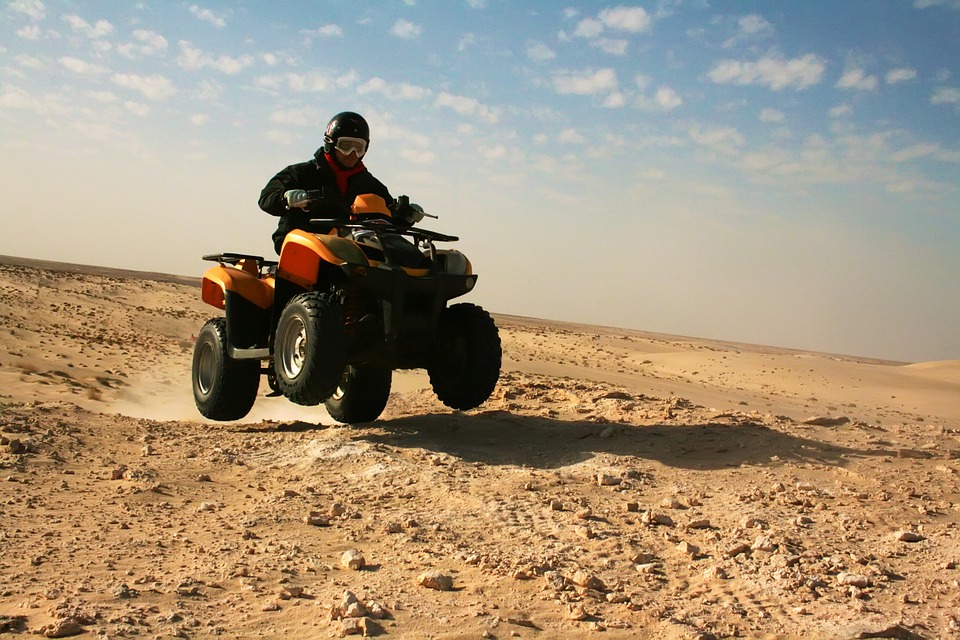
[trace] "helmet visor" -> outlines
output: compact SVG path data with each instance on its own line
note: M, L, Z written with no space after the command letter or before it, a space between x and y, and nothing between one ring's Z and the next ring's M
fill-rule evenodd
M342 136L336 140L334 148L345 155L353 154L360 158L365 154L367 147L367 141L361 138Z

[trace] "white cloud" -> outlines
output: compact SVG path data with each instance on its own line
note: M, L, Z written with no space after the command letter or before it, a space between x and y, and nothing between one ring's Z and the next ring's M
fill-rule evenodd
M89 63L85 61L72 57L61 57L59 60L60 64L69 71L82 75L100 75L109 72L108 68L98 65Z
M607 93L617 89L618 85L615 70L608 68L603 68L595 71L561 72L554 76L554 86L557 92L561 94L588 95Z
M46 14L46 8L41 0L14 0L8 3L8 8L13 12L23 14L34 20L41 20L45 18Z
M390 31L391 34L403 39L415 39L421 35L422 31L422 26L404 19L398 19L394 24Z
M936 89L931 97L931 104L938 105L960 105L960 89L944 87L940 87Z
M209 115L205 114L192 114L189 118L190 124L194 126L202 126L206 124L210 121Z
M914 5L916 8L923 9L935 6L944 6L956 10L960 10L960 0L915 0Z
M775 27L761 16L756 14L749 14L739 18L737 22L737 30L734 36L723 42L722 47L728 49L734 47L743 41L749 40L754 41L759 39L772 37L775 33Z
M678 95L674 89L666 86L662 86L657 91L654 99L659 108L665 111L673 110L683 104L682 98Z
M603 106L609 108L618 108L623 107L626 103L626 96L621 91L617 90L609 94L603 101Z
M41 31L39 27L35 25L27 25L17 30L15 35L27 40L38 40L40 37Z
M66 15L62 18L70 27L74 32L91 39L97 39L108 35L113 32L114 28L112 24L105 20L98 20L94 25L90 25L86 20L76 15Z
M107 91L89 91L85 94L95 101L107 104L116 103L120 99L113 92Z
M16 87L8 85L4 85L2 92L0 92L0 109L32 109L34 106L34 100L28 93Z
M458 52L463 52L467 50L467 49L476 45L478 41L476 34L469 32L463 35L459 40L457 46Z
M216 58L195 47L188 41L180 40L178 44L181 52L177 60L178 64L183 68L189 70L196 70L206 67L210 67L228 75L234 75L251 66L256 61L251 54L244 54L236 58L230 56L222 55Z
M625 55L629 44L627 40L623 39L596 38L590 41L590 45L599 49L605 53L613 55Z
M869 77L863 69L858 68L846 71L837 82L835 86L842 89L849 89L861 91L875 91L879 83L877 77L869 74Z
M557 137L557 141L564 144L582 145L586 143L587 139L574 128L567 128L560 132Z
M495 124L499 119L499 110L486 106L474 99L469 97L453 95L446 92L441 92L437 97L434 104L437 106L449 108L462 116L476 117L491 124Z
M197 85L196 94L197 99L205 101L212 101L218 99L223 93L224 89L223 85L218 82L209 80L204 80Z
M730 127L713 127L705 130L699 125L695 125L687 131L689 137L698 145L709 148L720 153L729 154L733 153L740 147L744 145L745 139L736 128Z
M529 59L535 62L545 62L556 58L556 54L549 46L544 43L536 41L528 41L526 47L526 54Z
M832 118L839 118L850 114L854 111L851 106L847 104L841 104L834 107L829 110L829 116Z
M152 31L140 29L133 31L134 42L125 43L118 46L117 49L121 54L128 58L134 59L143 56L147 56L160 55L167 51L168 46L168 42L164 36Z
M293 109L283 109L275 110L270 114L268 119L272 123L278 124L290 127L311 127L316 126L320 123L321 118L317 110L311 107L304 107Z
M485 9L487 6L487 0L467 0L466 5L473 9Z
M24 67L32 69L40 68L45 65L40 58L24 54L18 54L15 58L18 64Z
M642 7L629 7L619 6L617 7L605 9L600 12L599 17L603 24L612 29L631 32L639 32L649 28L652 19Z
M887 84L892 85L898 83L912 80L917 77L917 71L911 68L896 68L889 71L888 72L885 79Z
M177 93L177 89L169 79L160 75L143 76L132 74L114 74L111 78L113 82L119 86L138 91L147 98L153 100L161 100L172 96Z
M802 90L819 83L826 68L825 60L814 54L808 54L799 58L787 59L770 55L753 62L746 62L735 60L722 60L708 74L713 82L719 84L726 84L730 83L744 85L758 84L767 86L776 91L791 87Z
M189 8L190 13L202 21L206 22L217 28L222 28L226 26L226 22L223 14L216 13L208 9L202 8L197 5L191 5Z
M359 85L356 90L358 94L362 95L368 93L378 93L392 99L417 100L421 100L429 96L431 92L429 89L422 87L405 83L389 83L380 78L375 77Z
M739 28L742 33L751 35L760 34L771 34L774 30L773 25L760 15L755 14L751 14L741 17L738 21Z
M785 116L783 112L773 108L765 108L760 113L759 118L761 122L776 123L784 122Z
M604 28L603 23L596 19L592 18L587 18L579 22L574 31L574 36L586 38L591 38L599 36L603 32Z
M934 156L940 151L940 145L933 143L918 143L902 149L893 153L890 157L891 161L899 163L906 162L922 158Z
M479 155L489 161L499 161L507 157L508 151L506 147L502 144L491 147L480 147L478 150Z
M327 38L342 37L343 33L343 29L337 24L330 23L330 24L323 25L313 30L307 30L305 29L300 31L301 34L311 38L316 37Z
M149 105L133 101L125 101L124 104L125 108L132 113L139 116L144 117L150 114L151 109Z

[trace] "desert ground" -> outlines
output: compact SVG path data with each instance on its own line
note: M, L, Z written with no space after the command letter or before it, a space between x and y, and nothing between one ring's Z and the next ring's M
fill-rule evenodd
M253 412L241 422L204 421L192 403L190 365L195 334L218 311L202 304L195 279L0 257L0 636L191 638L325 638L359 634L398 638L960 638L960 361L909 364L497 315L504 352L502 378L492 397L477 410L456 413L437 402L422 371L397 372L390 401L381 419L365 425L339 426L323 411L269 396L265 380Z

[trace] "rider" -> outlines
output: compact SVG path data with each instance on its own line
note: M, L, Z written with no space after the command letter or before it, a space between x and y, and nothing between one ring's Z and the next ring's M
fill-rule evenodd
M310 217L341 217L359 195L372 194L382 197L396 218L410 224L417 222L423 217L422 211L399 206L384 185L367 170L362 161L370 143L369 126L363 117L356 113L347 111L336 114L327 124L321 148L317 149L312 160L288 166L275 175L262 190L259 201L260 209L281 219L272 237L276 251L279 255L285 235L292 229L308 229ZM324 196L319 200L310 199L306 191L321 190Z

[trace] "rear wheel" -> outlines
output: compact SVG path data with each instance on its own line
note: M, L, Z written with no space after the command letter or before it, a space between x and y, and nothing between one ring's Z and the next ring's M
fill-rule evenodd
M331 417L340 422L348 424L373 421L381 414L389 398L392 379L392 370L384 368L348 365L344 370L339 384L333 395L325 401L325 405Z
M208 321L200 331L195 347L192 364L192 383L195 402L201 414L212 420L224 421L240 419L247 415L256 400L260 375L260 363L256 360L236 360L228 356L225 318L216 318Z
M285 306L278 322L274 342L274 371L278 388L289 400L302 405L316 405L327 399L336 391L346 364L346 344L343 325L343 311L341 305L330 305L322 294L311 292L295 296Z
M441 315L438 328L437 352L433 354L428 370L430 381L436 395L445 405L454 409L463 410L475 408L489 398L499 378L502 352L500 339L496 325L488 313L480 307L469 303L461 303L445 309Z

